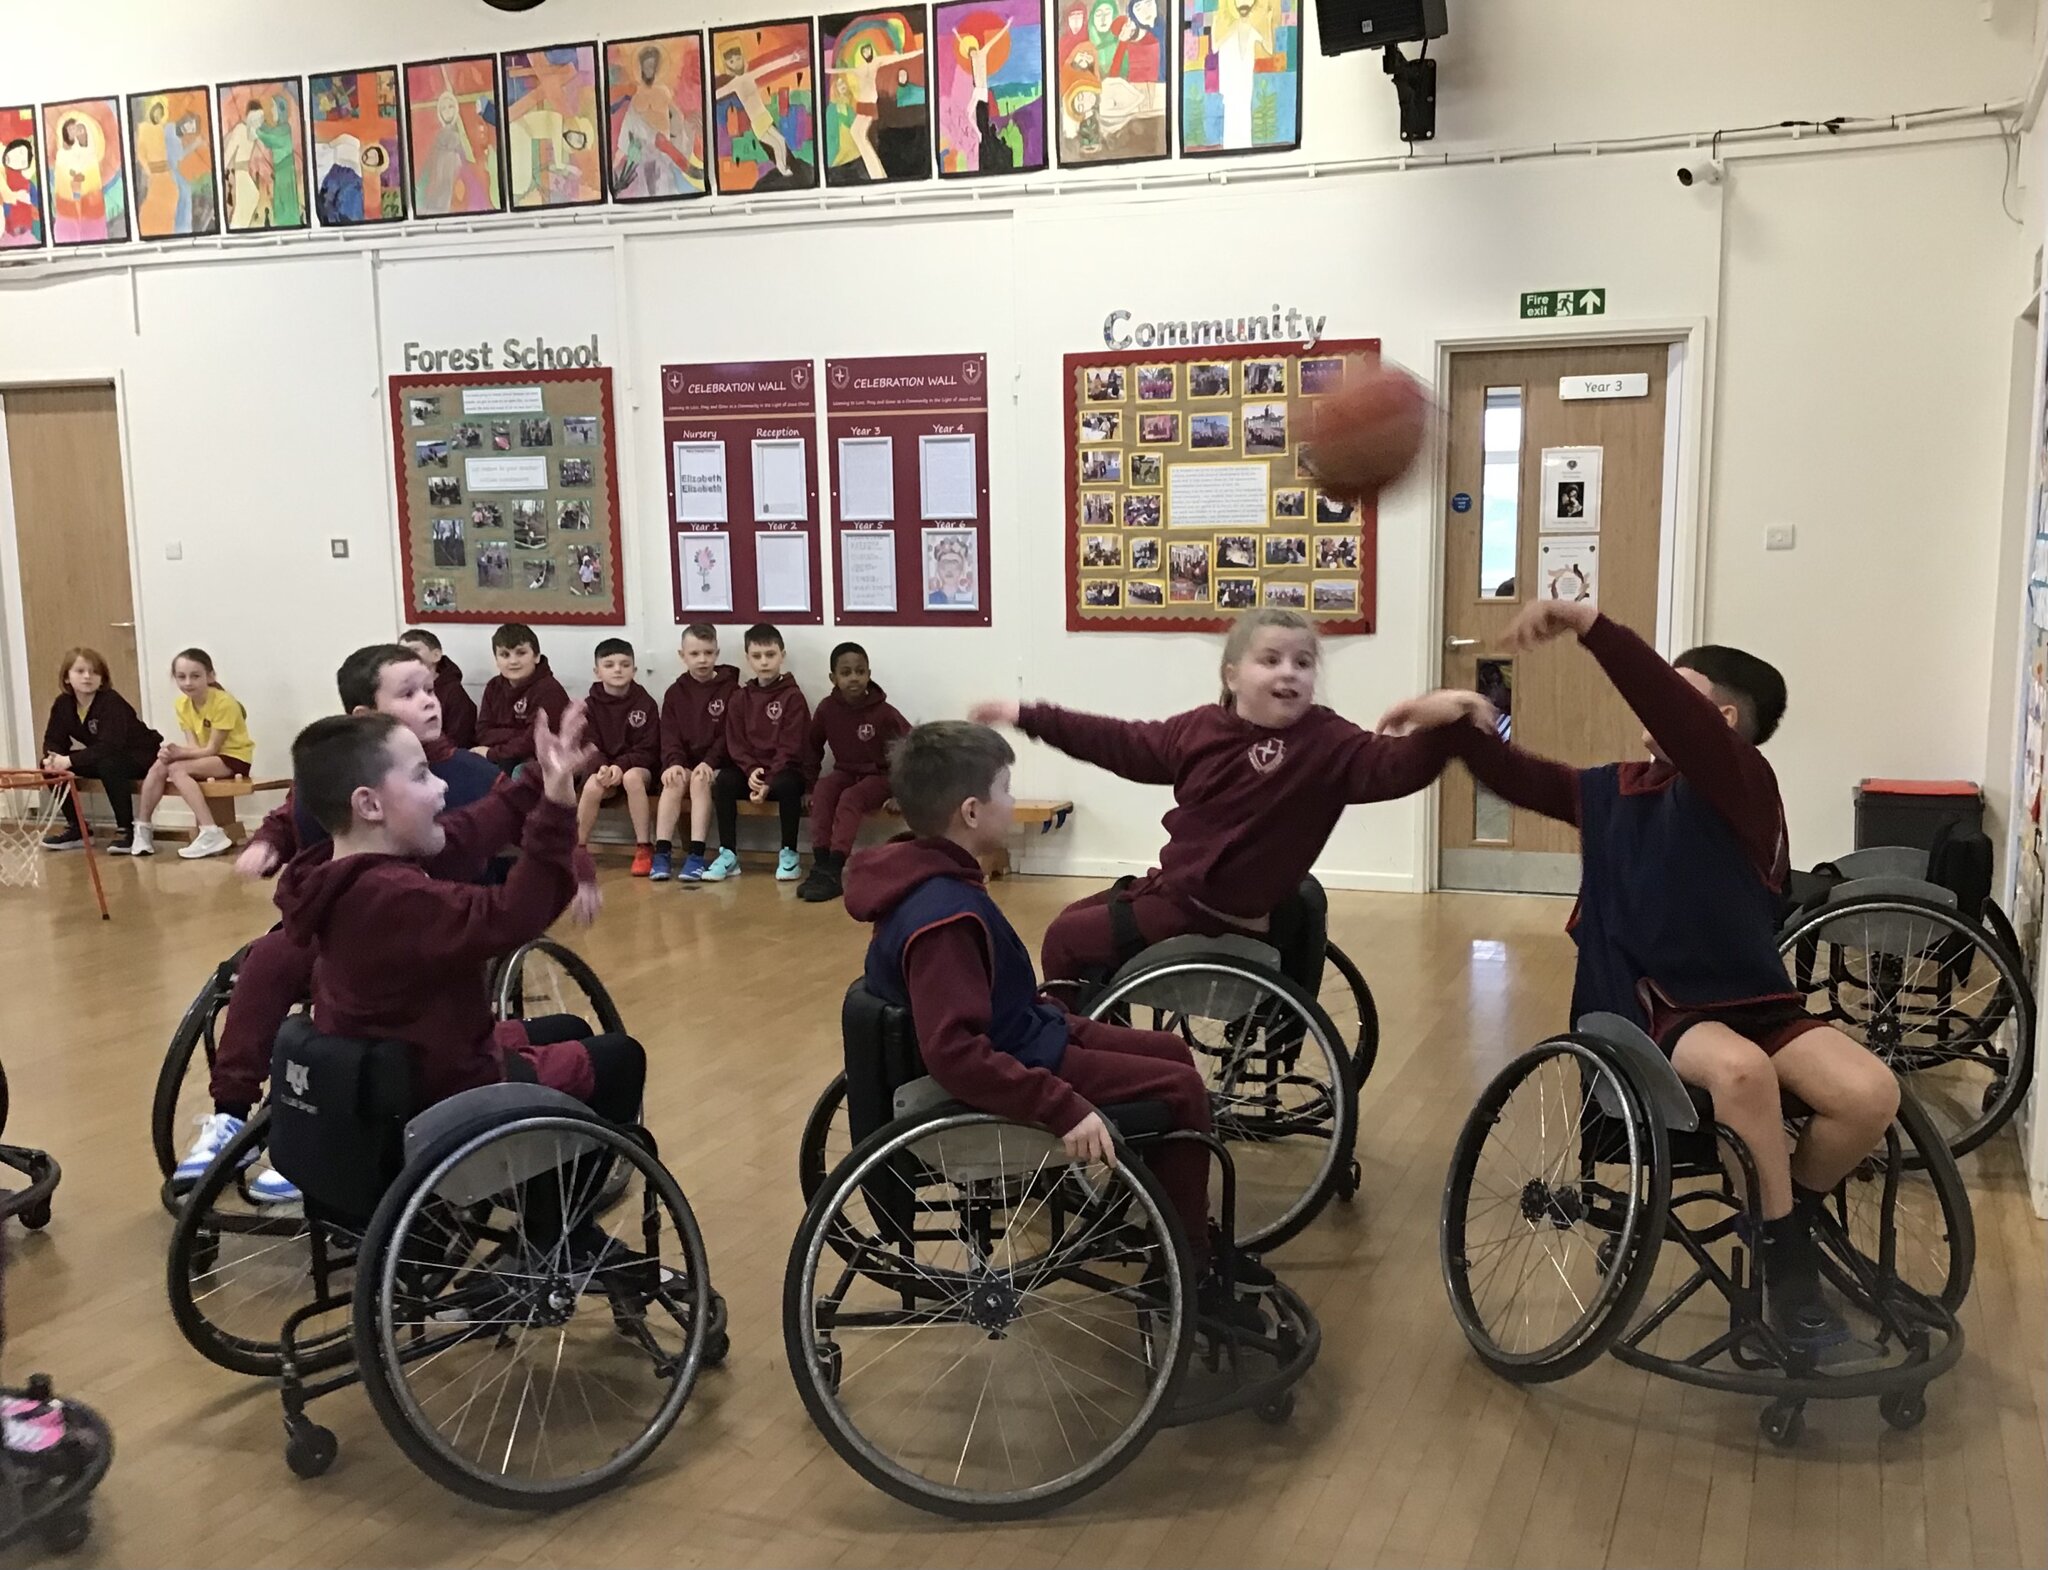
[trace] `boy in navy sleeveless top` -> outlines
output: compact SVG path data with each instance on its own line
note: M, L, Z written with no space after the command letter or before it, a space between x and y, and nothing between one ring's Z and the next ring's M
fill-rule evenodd
M1821 1289L1811 1223L1825 1196L1880 1142L1898 1107L1896 1078L1866 1047L1809 1015L1776 950L1777 911L1791 863L1776 776L1757 748L1774 733L1787 704L1784 680L1771 665L1738 649L1698 647L1669 665L1635 634L1585 605L1537 600L1518 616L1504 642L1518 652L1575 633L1645 725L1649 759L1579 769L1524 753L1477 724L1456 724L1454 748L1478 779L1511 803L1580 828L1583 878L1571 929L1579 951L1571 1017L1604 1010L1635 1021L1667 1052L1682 1079L1711 1093L1716 1118L1747 1142L1757 1162L1765 1229L1761 1254L1768 1313L1783 1333L1811 1346L1843 1340L1848 1329ZM1382 723L1404 726L1478 717L1475 693L1441 693L1397 707ZM1787 1149L1780 1093L1790 1093L1814 1112L1796 1149Z
M1029 952L987 891L979 857L1003 848L1013 817L1010 745L992 729L961 721L915 726L896 750L889 781L911 833L851 857L845 872L845 904L856 919L874 924L864 975L870 992L912 1013L925 1068L949 1095L977 1109L1052 1130L1073 1161L1114 1163L1114 1146L1097 1104L1142 1101L1164 1102L1178 1128L1206 1131L1212 1126L1205 1082L1178 1036L1120 1028L1080 1018L1041 997ZM1208 1151L1194 1142L1174 1141L1147 1152L1146 1159L1181 1220L1197 1270L1201 1313L1257 1331L1264 1314L1225 1291L1212 1264L1221 1241L1208 1219ZM1239 1285L1269 1285L1273 1277L1247 1254L1234 1260Z

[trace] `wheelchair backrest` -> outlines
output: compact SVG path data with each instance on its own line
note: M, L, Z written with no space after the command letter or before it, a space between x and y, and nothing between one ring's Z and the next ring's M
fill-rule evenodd
M353 1220L366 1220L404 1163L404 1123L413 1106L413 1050L405 1043L320 1035L307 1015L292 1015L278 1033L272 1063L270 1157L277 1171L301 1189L314 1206Z
M926 1075L909 1010L886 1002L858 980L849 987L842 1004L842 1038L847 1091L846 1104L852 1141L857 1144L893 1119L896 1090Z

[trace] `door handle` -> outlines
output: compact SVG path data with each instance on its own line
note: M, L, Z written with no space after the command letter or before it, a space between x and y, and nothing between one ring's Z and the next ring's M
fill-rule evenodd
M1447 636L1445 640L1445 647L1447 651L1454 651L1477 646L1482 641L1476 638L1463 638L1455 636Z
M110 626L115 628L132 629L134 625L133 621L116 621L109 624Z

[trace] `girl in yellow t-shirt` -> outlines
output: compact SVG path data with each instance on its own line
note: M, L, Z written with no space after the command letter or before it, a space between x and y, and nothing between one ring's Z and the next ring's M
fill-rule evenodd
M186 737L186 744L164 743L141 788L133 851L138 856L154 854L152 816L167 789L175 790L191 810L202 831L178 853L182 859L201 859L229 850L233 843L213 821L201 784L203 780L245 777L251 772L254 750L243 705L218 683L211 657L202 649L188 648L173 658L172 675L180 694L175 705L176 718Z

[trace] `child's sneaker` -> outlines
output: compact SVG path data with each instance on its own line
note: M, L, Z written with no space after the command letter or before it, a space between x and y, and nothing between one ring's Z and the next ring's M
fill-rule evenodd
M132 832L131 847L127 854L136 857L154 856L153 825L139 822L134 825Z
M131 856L137 853L135 847L136 842L133 827L121 832L108 848L109 855Z
M650 854L646 874L650 881L668 881L671 877L671 856L669 852L656 850Z
M779 853L775 876L776 880L786 882L795 881L802 875L798 854L793 848L784 848Z
M180 859L203 859L223 853L233 848L233 843L222 829L216 825L209 825L200 832L191 843L181 848L178 852Z
M267 1166L246 1184L250 1197L258 1203L268 1205L284 1205L301 1203L303 1196L301 1191L273 1168Z
M174 1170L172 1180L174 1184L189 1185L196 1182L228 1144L244 1127L244 1121L226 1113L208 1114L200 1120L200 1131L194 1142Z
M805 902L829 902L842 896L843 889L840 877L836 870L822 860L814 858L812 870L799 887L796 897Z
M653 863L653 851L651 846L644 844L636 845L630 872L631 877L650 877Z
M678 881L693 883L702 882L707 874L707 866L704 856L696 854L687 854L676 876Z
M41 846L45 851L64 851L80 848L83 844L83 833L75 827L68 827L42 839Z
M721 848L714 860L701 871L701 881L720 881L741 875L742 869L736 854L729 848Z

